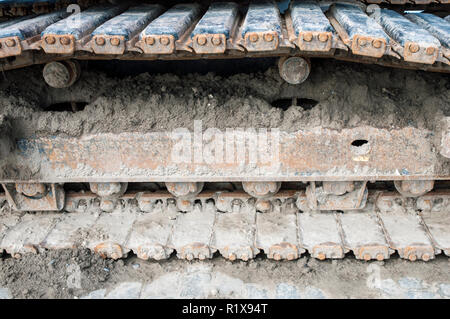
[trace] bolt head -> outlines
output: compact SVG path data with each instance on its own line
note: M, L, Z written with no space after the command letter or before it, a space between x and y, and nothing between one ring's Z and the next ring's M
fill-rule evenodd
M53 36L49 36L45 37L45 42L50 45L53 45L56 41L55 37Z
M155 41L156 40L152 37L147 37L145 40L146 44L149 45L154 45Z
M319 41L322 42L326 42L328 40L329 36L326 34L320 34L319 37Z
M162 36L160 39L160 43L165 46L167 46L170 42L169 38L166 36Z
M310 33L306 33L304 34L303 35L303 40L307 42L308 42L312 41L313 37L314 36Z
M379 253L378 255L377 253L376 259L379 261L383 261L384 259L384 258L383 254Z
M323 253L319 253L317 256L318 259L321 260L325 260L326 259L326 255Z
M115 46L119 46L120 42L120 39L116 37L114 37L110 39L110 41L111 45Z
M370 254L365 254L363 257L364 260L366 261L370 261L371 259L371 258Z
M430 259L430 255L426 253L422 255L422 260L425 261L429 261Z
M267 33L269 34L265 34L264 36L264 40L267 42L271 42L275 39L274 38L273 34Z
M207 40L205 36L203 35L199 35L197 38L197 43L202 46L206 45Z
M418 52L420 48L418 44L413 43L413 45L412 43L409 47L410 52L414 53Z
M105 39L102 37L97 37L95 40L96 44L100 46L103 46L105 43Z
M372 45L373 47L378 49L381 48L382 44L382 41L377 39L375 39L374 41L373 39Z
M415 261L417 258L417 256L413 253L409 255L408 259L411 261Z
M70 42L70 38L65 36L65 37L60 38L60 43L63 45L69 45L71 41Z
M9 39L6 41L6 45L9 47L14 47L16 45L16 41L13 39Z
M219 46L222 42L222 38L221 40L220 36L216 35L214 35L211 41L212 41L212 42L215 46Z
M253 42L254 43L258 41L259 40L259 36L256 34L251 34L249 38L250 42Z
M290 261L295 259L295 255L293 253L289 253L287 256L287 260L289 260Z
M228 258L231 262L232 261L236 260L236 255L232 253L230 254L229 254Z
M281 255L279 253L275 253L273 256L274 260L278 261L281 260Z
M367 40L363 38L359 38L358 41L359 46L366 46L367 44Z
M435 48L432 47L428 47L426 50L426 54L429 55L433 55L435 51Z

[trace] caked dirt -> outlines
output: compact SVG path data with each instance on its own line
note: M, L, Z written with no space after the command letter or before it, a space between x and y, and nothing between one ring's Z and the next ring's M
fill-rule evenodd
M108 75L88 66L76 84L68 89L52 89L42 80L42 65L6 72L0 84L0 178L40 178L36 168L18 166L17 160L10 156L19 139L31 136L66 136L79 137L97 133L150 132L170 132L178 127L193 130L194 120L202 120L202 129L217 128L223 130L227 128L276 128L288 132L312 128L340 129L367 126L389 129L411 127L428 130L427 138L439 151L444 117L450 115L450 78L445 74L387 68L373 65L363 65L318 59L313 61L312 71L307 81L299 85L290 85L282 80L275 66L255 73L239 73L228 76L189 73L182 75L145 73L124 77ZM446 174L450 169L450 161L439 155L435 168L436 174Z
M444 117L450 115L450 78L445 74L429 73L418 71L392 69L368 65L361 65L320 59L314 61L311 76L301 85L289 85L281 79L275 66L266 71L252 74L239 74L223 77L209 73L205 75L191 74L180 76L169 74L143 74L122 78L113 77L97 72L83 72L82 77L74 86L66 89L52 89L42 81L41 66L37 66L6 72L0 86L0 113L11 122L11 134L16 138L32 135L59 135L78 136L86 134L101 133L169 131L179 127L193 129L194 120L202 120L203 128L213 127L223 129L228 127L277 128L289 132L307 128L319 127L339 129L365 125L386 128L400 128L408 126L431 129ZM67 111L45 111L57 104L67 102L85 102L84 109L77 112ZM275 100L297 97L297 105L285 105L281 108L271 106Z
M188 290L198 285L209 285L208 281L201 278L205 275L204 268L208 269L208 275L228 279L228 289L213 289L211 298L243 297L235 292L243 285L249 286L276 287L282 285L288 285L301 290L315 288L327 297L340 298L375 298L386 297L381 289L375 289L370 279L376 274L382 282L388 281L393 283L410 278L413 283L417 281L429 286L444 285L450 287L449 262L447 257L441 257L429 262L409 262L395 257L384 262L365 262L356 260L350 256L343 260L325 261L321 262L309 257L303 257L295 261L278 262L260 257L246 262L231 262L217 256L211 260L190 262L174 258L164 261L142 261L133 256L126 259L116 261L103 259L87 250L65 250L61 251L49 251L36 255L26 255L19 259L8 257L0 258L0 287L8 288L13 298L77 298L85 296L95 290L104 289L108 292L122 282L140 282L143 286L150 285L154 297L174 296L176 290ZM170 284L176 275L178 279L175 285ZM415 287L420 291L427 288ZM313 294L309 297L322 297ZM407 291L415 288L405 287ZM438 294L439 298L447 296Z

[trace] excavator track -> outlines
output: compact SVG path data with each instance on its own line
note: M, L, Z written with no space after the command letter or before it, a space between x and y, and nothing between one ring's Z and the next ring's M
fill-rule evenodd
M285 12L281 13L277 4L270 1L260 1L248 5L229 2L212 4L207 8L197 3L179 4L166 8L156 4L139 4L134 6L103 4L91 6L81 12L72 14L64 9L42 14L20 17L0 23L0 57L3 71L35 64L71 59L171 60L256 57L267 56L284 57L280 62L280 73L290 84L302 81L289 74L289 70L295 69L297 73L309 73L310 66L304 62L301 66L293 57L321 57L398 67L440 72L450 72L450 41L448 37L450 24L443 16L448 10L445 4L441 13L399 13L394 10L370 6L366 8L359 3L333 2L293 1ZM391 3L404 3L399 0ZM427 3L419 0L414 3Z
M434 259L439 253L450 257L450 192L446 187L415 198L405 198L396 192L374 189L369 191L366 206L362 209L342 211L320 211L308 209L304 202L309 200L304 190L286 189L271 197L257 200L243 191L203 191L190 200L188 206L167 191L145 192L128 192L117 198L117 204L109 212L104 211L100 198L91 192L68 192L62 212L42 212L30 213L12 212L4 197L0 197L2 204L0 223L0 249L17 258L28 253L36 253L45 249L55 250L59 249L88 248L105 257L117 259L125 257L132 252L142 259L163 260L176 253L177 258L190 260L212 258L217 253L230 260L250 260L260 253L273 260L294 260L306 253L320 260L345 258L351 252L355 258L367 261L388 259L396 252L399 257L412 261L419 260L426 261Z

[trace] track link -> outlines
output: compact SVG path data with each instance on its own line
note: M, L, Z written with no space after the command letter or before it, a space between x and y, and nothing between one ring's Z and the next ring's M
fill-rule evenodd
M160 260L169 258L174 251L178 258L190 260L212 258L216 251L229 260L249 260L261 253L274 260L294 260L306 252L319 260L344 258L350 250L358 260L387 260L395 251L402 258L412 261L419 260L427 261L442 253L450 257L450 192L446 190L434 191L415 199L403 197L396 192L370 191L367 204L364 209L348 211L315 211L299 210L295 203L305 198L304 191L284 190L266 200L271 208L261 213L259 201L242 192L203 192L198 195L190 209L184 212L177 208L176 200L170 193L127 193L121 196L115 209L110 212L101 211L99 198L91 193L67 193L64 211L59 213L53 212L22 213L11 212L8 204L3 205L0 221L0 249L16 257L29 253L36 253L43 249L87 248L105 257L116 259L125 257L129 252L135 253L139 258Z
M271 56L298 56L331 57L365 63L374 63L398 67L444 72L450 72L450 44L448 36L450 25L445 19L429 13L411 13L403 15L393 10L378 8L365 12L358 3L322 3L311 1L293 1L287 11L281 14L276 2L264 1L251 4L247 7L233 3L214 3L206 9L196 3L178 4L168 9L156 4L141 4L129 8L125 5L97 5L72 15L62 10L35 16L28 16L0 23L0 58L17 57L3 61L3 69L10 69L36 63L44 63L68 58L87 59L113 59L136 60L220 58L233 58Z

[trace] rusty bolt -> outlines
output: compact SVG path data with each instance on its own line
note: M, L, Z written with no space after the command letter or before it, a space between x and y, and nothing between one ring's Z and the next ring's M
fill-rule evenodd
M382 41L377 39L375 39L374 41L373 39L372 45L373 47L379 49L377 48L381 48L382 44Z
M422 255L422 260L425 261L429 261L430 259L430 255L426 253Z
M370 261L371 257L370 254L365 254L363 257L364 260L366 261Z
M97 37L95 41L97 45L102 46L105 44L105 39L102 37Z
M384 259L384 258L383 254L379 253L378 255L377 253L376 259L379 261L383 261Z
M212 41L212 42L215 46L219 46L222 42L222 38L221 40L220 36L216 35L214 35L211 41Z
M16 41L13 39L9 39L6 41L6 45L9 47L14 47L16 45Z
M275 253L273 256L273 259L277 261L281 260L281 255L279 253Z
M252 34L249 36L249 40L254 43L255 41L256 43L259 39L259 36L256 34Z
M60 43L63 45L69 45L70 43L70 38L66 36L61 38L60 39Z
M194 257L192 253L188 253L187 255L186 253L186 259L190 261L193 260Z
M17 183L15 186L17 192L26 196L32 197L41 196L45 194L46 192L46 188L45 184L41 183Z
M295 259L295 255L293 253L289 253L287 256L287 260L289 260L290 261Z
M328 35L326 34L320 34L319 37L319 41L322 42L326 42L328 39Z
M247 254L246 255L245 253L241 255L241 259L244 261L248 261L249 258Z
M258 200L255 205L257 210L261 212L266 212L270 210L272 206L271 202L268 200Z
M359 46L366 46L367 44L367 40L364 38L359 38L358 41Z
M417 258L417 256L413 253L411 253L408 258L410 261L415 261Z
M165 46L167 46L170 42L169 38L166 36L162 36L160 39L160 43Z
M325 260L326 256L324 253L319 253L317 256L318 259L321 260Z
M303 40L307 42L308 42L312 41L313 35L310 33L307 33L303 34Z
M230 253L228 257L230 261L232 261L236 260L236 255L232 253L231 254Z
M435 51L436 50L432 47L428 47L426 50L426 54L429 55L433 55Z
M207 39L206 40L206 36L203 35L199 35L197 38L197 43L202 46L206 45Z
M110 39L110 41L111 45L116 46L118 46L120 43L120 39L116 37L114 37Z
M55 37L53 36L48 36L45 38L45 42L50 45L53 45L56 41Z
M265 34L264 36L264 40L267 42L271 42L275 39L274 38L273 34L267 33L269 34Z
M413 45L412 43L409 47L410 52L414 53L418 52L420 48L418 44L413 43Z
M155 39L152 37L147 37L145 40L146 44L149 45L153 45L155 43Z

